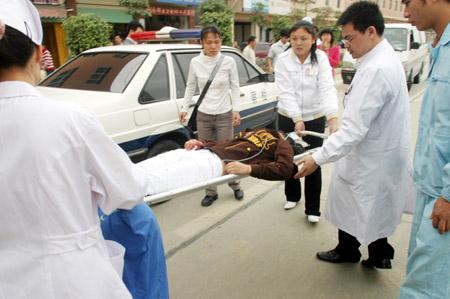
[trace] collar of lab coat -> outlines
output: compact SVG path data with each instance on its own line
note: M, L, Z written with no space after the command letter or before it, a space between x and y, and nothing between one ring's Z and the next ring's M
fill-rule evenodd
M0 100L3 99L19 97L30 96L40 96L40 95L37 89L31 85L25 82L21 81L7 81L3 82L0 82Z
M293 48L289 49L291 51L290 56L293 61L301 65L302 65L302 63L301 62L292 49ZM312 63L311 62L310 55L311 57L310 53L303 64L308 64Z
M383 38L382 41L377 44L377 45L364 55L358 59L357 60L355 65L356 69L363 67L366 61L370 61L373 56L377 55L378 52L382 52L387 47L391 47L387 40Z

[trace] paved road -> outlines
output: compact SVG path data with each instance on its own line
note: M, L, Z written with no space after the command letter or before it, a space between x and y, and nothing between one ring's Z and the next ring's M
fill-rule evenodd
M161 226L166 250L171 298L308 298L316 299L323 298L371 298L376 299L395 298L404 277L411 216L405 215L394 236L390 239L396 249L396 254L392 270L365 270L360 264L344 265L335 265L317 261L315 257L315 251L332 249L337 242L337 230L322 217L320 224L312 225L306 221L303 202L291 211L284 211L283 183L258 180L246 177L242 182L245 193L244 201L235 201L232 192L227 186L219 186L220 198L211 206L205 209L199 205L204 192L196 192L153 207ZM417 132L417 119L423 87L423 83L414 86L410 92L411 100L411 139L413 143ZM332 165L328 165L323 168L323 178L322 207L324 206ZM343 98L346 86L338 84L339 98ZM363 258L367 257L367 251L363 248Z

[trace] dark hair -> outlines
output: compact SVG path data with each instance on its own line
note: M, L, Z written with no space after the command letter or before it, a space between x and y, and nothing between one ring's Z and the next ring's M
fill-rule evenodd
M280 37L289 37L289 31L286 29L281 29L280 32Z
M330 44L333 45L334 43L334 37L333 33L334 34L333 30L329 28L324 28L326 29L321 30L319 34L319 38L321 39L323 38L321 38L323 34L329 34L331 35L331 39Z
M371 2L365 1L360 1L352 4L344 11L337 21L337 25L345 25L352 22L354 28L358 31L362 33L366 31L369 26L374 26L379 36L382 36L385 27L384 22L383 16L377 4Z
M313 26L310 22L306 21L302 21L295 24L290 28L289 32L289 36L294 32L298 30L298 29L302 29L306 30L309 34L311 34L314 40L314 42L311 47L310 53L311 57L311 62L312 64L316 64L318 63L316 51L317 49L317 45L315 40L317 36L317 33ZM291 46L290 44L289 49Z
M250 35L247 40L248 44L256 40L256 37L252 35Z
M136 31L138 28L142 28L140 29L144 30L144 28L142 24L135 20L134 20L130 22L129 21L128 28L128 33L130 33L130 30Z
M207 35L207 34L211 33L215 35L218 35L219 38L221 38L221 33L217 26L211 25L213 26L207 26L202 29L200 35L200 39L202 40L206 39Z
M30 38L21 32L7 25L5 27L5 33L2 39L0 39L0 70L7 69L14 66L19 67L25 67L32 56L35 50L36 46Z

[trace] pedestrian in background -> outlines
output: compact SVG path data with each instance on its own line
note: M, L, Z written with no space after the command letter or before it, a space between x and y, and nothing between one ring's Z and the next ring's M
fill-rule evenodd
M131 38L131 34L135 32L143 32L144 30L144 28L142 24L135 20L132 20L128 25L128 29L127 36L123 42L122 44L125 45L133 45L138 44L135 40Z
M408 255L407 273L405 281L400 292L400 299L433 298L450 298L450 148L450 64L450 0L427 1L415 0L402 0L405 5L404 16L420 30L427 30L431 29L437 34L430 48L431 59L426 88L422 104L419 123L419 128L414 161L414 179L417 189L416 208L412 226Z
M324 29L319 33L319 37L321 41L321 44L317 47L326 53L333 71L333 77L335 74L335 68L337 68L340 62L340 49L339 45L335 44L334 45L334 41L333 30L331 29L325 28L327 29Z
M54 70L54 62L51 53L43 43L42 48L42 53L41 66L44 71L45 71L46 75L47 76L51 74Z
M123 39L120 33L118 32L114 34L113 39L113 45L121 45L123 43Z
M101 232L97 210L99 206L107 215L118 209L129 210L144 200L149 183L147 175L139 166L133 164L123 150L108 137L94 114L82 108L45 98L35 87L40 78L41 48L43 33L38 11L29 0L0 1L0 189L2 193L0 200L0 293L2 298L132 298L109 259L105 241ZM152 235L160 251L152 251L156 259L165 259L159 229L154 229ZM147 269L146 275L152 275L152 269Z
M246 47L244 48L242 52L243 56L253 63L256 64L256 57L255 50L257 41L255 36L249 36Z
M288 30L284 29L280 30L280 37L279 41L271 45L269 50L267 62L268 64L268 70L271 74L273 72L276 61L279 55L285 51L289 46L289 34Z
M326 55L323 51L317 51L316 44L317 35L311 23L303 21L294 25L289 31L290 43L291 48L279 55L275 68L275 81L279 91L278 118L279 129L288 132L294 131L301 136L300 132L305 130L323 133L325 129L325 125L328 120L329 130L331 134L337 131L338 127L337 115L338 111L337 93L334 84L331 68ZM305 212L310 222L318 222L320 218L320 197L322 185L321 169L317 168L314 172L305 178ZM287 210L294 208L301 198L301 191L300 180L293 177L285 182L286 203L283 207ZM304 141L310 144L310 148L321 147L323 139L312 136L304 136ZM296 168L293 174L297 172Z
M357 71L344 99L344 109L340 129L326 140L321 148L311 156L302 159L297 177L302 177L311 173L321 165L336 161L327 197L325 213L328 220L338 228L338 245L332 250L317 253L317 259L332 263L359 262L361 255L359 249L360 245L368 245L369 258L362 262L363 267L391 269L391 261L394 257L394 249L388 242L388 237L394 233L396 226L400 223L406 197L414 194L411 172L411 158L409 146L409 99L404 71L401 62L392 47L382 36L384 29L384 20L377 4L370 2L363 1L353 3L342 13L337 24L342 26L342 34L349 52L358 62Z
M221 44L222 46L221 34L218 28L214 26L210 26L202 29L200 39L203 48L202 52L191 60L184 99L184 102L179 116L180 122L184 123L190 106L194 104L193 97L197 88L202 91L217 63L221 63L216 74L199 107L196 121L197 125L198 140L227 140L232 138L234 130L232 126L240 126L239 102L240 98L239 81L236 63L231 57L221 54ZM202 206L210 206L218 197L216 185L206 188L206 194L201 203ZM240 187L239 182L232 182L228 184L234 192L234 196L237 200L241 200L244 194Z

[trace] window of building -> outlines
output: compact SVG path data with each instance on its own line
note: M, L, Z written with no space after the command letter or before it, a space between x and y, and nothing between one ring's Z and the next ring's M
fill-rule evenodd
M389 9L392 9L393 0L389 0Z

